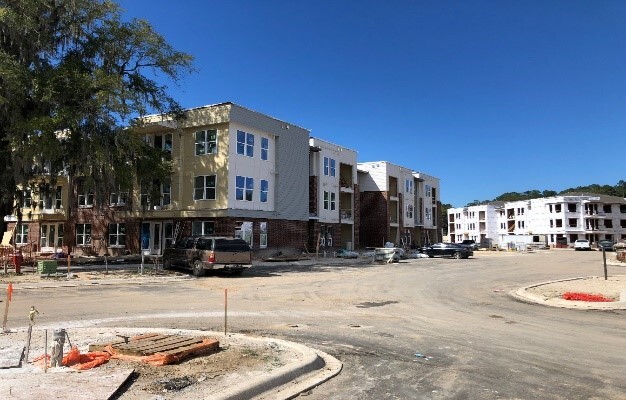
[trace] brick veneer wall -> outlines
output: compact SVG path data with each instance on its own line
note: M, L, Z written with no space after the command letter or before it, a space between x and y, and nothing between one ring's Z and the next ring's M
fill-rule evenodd
M388 193L384 192L367 191L360 193L360 224L359 235L360 239L359 243L360 247L381 247L388 239L390 234L389 227L389 220L388 203L387 199Z

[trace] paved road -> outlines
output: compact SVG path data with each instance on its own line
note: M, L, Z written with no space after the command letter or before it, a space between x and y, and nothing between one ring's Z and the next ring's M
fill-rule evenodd
M271 266L257 267L240 277L219 276L157 284L82 287L23 291L11 306L13 310L26 309L33 303L42 311L37 324L98 324L106 326L153 327L223 330L224 288L228 288L228 329L235 331L277 337L299 342L332 354L345 364L341 375L301 397L314 400L329 399L626 399L626 311L601 312L551 308L517 302L506 293L518 287L549 280L603 274L600 252L555 251L521 254L478 254L470 260L418 259L391 265ZM611 267L610 274L626 274L626 267Z

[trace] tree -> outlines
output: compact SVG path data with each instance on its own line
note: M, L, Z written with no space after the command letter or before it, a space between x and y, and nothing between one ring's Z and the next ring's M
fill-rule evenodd
M100 196L111 188L121 187L130 190L133 183L142 180L153 182L168 175L170 171L169 163L162 153L144 145L134 131L147 113L162 113L168 117L181 118L181 106L167 92L167 87L155 79L160 75L177 84L183 75L193 70L191 56L175 50L146 21L138 20L123 23L119 6L110 0L0 0L0 160L6 167L0 173L0 211L5 215L12 213L14 205L21 202L22 189L30 185L36 190L43 190L61 174L68 176L71 186L78 176ZM36 181L44 165L49 175L48 182Z

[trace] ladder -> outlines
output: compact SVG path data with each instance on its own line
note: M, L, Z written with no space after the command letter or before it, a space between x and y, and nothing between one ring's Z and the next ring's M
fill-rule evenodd
M174 232L173 243L177 243L179 240L184 230L188 223L188 221L182 221L178 220L176 224Z

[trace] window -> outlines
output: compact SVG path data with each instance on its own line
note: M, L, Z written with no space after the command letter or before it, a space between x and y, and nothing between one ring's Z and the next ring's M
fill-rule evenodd
M62 186L57 186L55 194L55 209L57 209L58 210L63 208L62 205Z
M83 193L78 195L78 206L83 208L92 207L93 207L94 203L94 194L91 192L87 193Z
M555 227L554 226L554 220L551 219L549 222L550 229L551 228Z
M114 223L109 225L109 247L125 247L125 224L121 223Z
M620 204L620 213L626 213L626 204Z
M571 227L577 227L577 219L575 218L569 218L568 221L568 226Z
M267 226L267 222L260 222L259 225L259 247L262 248L266 248L267 246L267 233L268 231Z
M167 206L171 204L171 181L168 179L160 185L161 196L160 201L160 205L163 206Z
M214 221L192 221L192 236L214 235Z
M613 224L611 223L614 222L610 219L606 219L605 218L604 223L605 228L613 228Z
M431 186L429 185L425 185L425 196L427 197L431 197Z
M555 221L555 225L558 229L559 228L563 226L563 220L561 219L556 219Z
M562 205L560 204L555 204L554 208L555 212L556 213L560 213L562 208Z
M267 180L261 180L260 185L260 202L265 204L268 200L268 190L269 184Z
M612 208L611 204L604 204L603 207L603 212L606 213L610 213L612 212Z
M236 200L248 201L252 201L253 199L254 179L250 177L236 176Z
M261 159L264 160L268 160L269 148L269 139L264 137L262 138L261 139Z
M576 212L577 207L576 204L577 203L568 203L568 212Z
M406 193L411 194L413 193L413 180L411 179L406 179L405 184L405 189Z
M333 192L324 191L323 196L324 196L323 201L323 208L327 210L335 210L336 206L336 194Z
M29 228L27 224L18 224L16 228L15 239L15 243L18 244L27 244L28 242L28 236Z
M413 219L413 205L411 204L407 204L406 209L406 217L409 219Z
M238 130L237 133L237 154L244 155L248 157L253 157L254 151L254 135L250 133L245 132Z
M30 208L32 204L32 193L30 189L26 189L28 190L23 191L23 197L22 208Z
M431 220L432 218L432 213L431 209L427 207L425 210L425 219L427 220Z
M126 204L127 203L128 193L126 192L115 192L110 194L109 199L109 205L112 206L122 206Z
M195 155L217 154L217 130L203 130L195 132Z
M86 246L91 245L91 224L76 224L76 246Z
M622 228L626 228L626 220L622 219L620 221L620 227Z
M194 180L194 200L216 200L216 175L207 175L205 176L196 176Z
M154 138L154 147L158 149L160 149L169 154L173 153L172 152L173 135L170 133L163 135L155 135Z
M336 176L336 161L337 160L326 157L324 157L323 162L323 174L327 176Z

